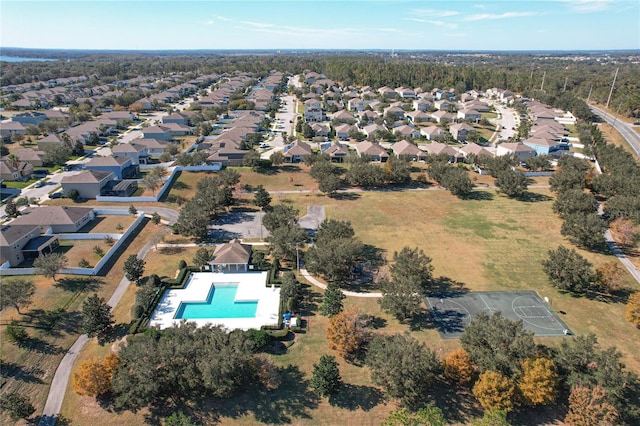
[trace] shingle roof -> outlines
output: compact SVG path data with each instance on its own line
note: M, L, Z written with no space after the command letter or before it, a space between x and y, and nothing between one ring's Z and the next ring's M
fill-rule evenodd
M111 172L91 170L85 170L78 174L70 176L64 176L61 181L61 183L98 183L113 176Z
M210 263L213 264L249 264L252 252L251 246L242 244L237 240L232 240L228 243L222 244L216 247L213 257Z
M68 206L42 206L40 207L28 208L22 211L22 215L11 222L12 224L23 225L54 225L73 224L89 214L94 208Z

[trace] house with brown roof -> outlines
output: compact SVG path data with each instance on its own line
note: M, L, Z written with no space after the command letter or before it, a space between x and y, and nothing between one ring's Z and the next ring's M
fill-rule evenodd
M150 157L158 157L162 155L168 147L168 142L160 141L156 139L144 138L139 138L132 141L131 142L137 145L141 145L147 147L147 152Z
M13 155L18 158L21 162L28 163L35 167L43 167L43 161L45 156L45 152L31 149L21 149L13 152ZM3 159L7 159L6 155Z
M494 155L492 152L481 146L475 143L469 143L460 148L460 152L462 152L466 159L470 155L480 156L484 156L493 157Z
M321 153L329 155L331 161L337 163L342 163L348 154L348 149L344 145L334 141L330 143L325 143L321 145Z
M36 225L20 225L11 223L0 228L0 265L14 267L16 267L26 259L33 259L52 252L60 245L57 236L51 234L52 230L48 229L42 236L40 226Z
M238 239L234 239L227 243L218 245L215 250L212 259L209 263L211 271L222 273L231 273L246 272L250 270L250 262L252 254L252 248L250 245L242 244Z
M341 124L335 127L335 131L337 139L343 141L348 141L350 137L349 135L354 126L344 123L346 124Z
M0 122L0 137L5 140L9 140L13 134L22 135L23 137L26 133L26 129L22 123L10 121L8 122Z
M436 142L429 143L431 144L424 145L424 149L428 154L436 156L443 154L447 155L450 163L456 163L462 161L464 155L452 147L444 143Z
M21 211L21 215L12 221L11 224L20 225L35 225L40 227L40 232L44 233L50 228L55 233L72 233L77 232L88 223L95 218L94 209L87 207L65 206L41 206L37 207L30 207Z
M41 139L37 140L38 150L43 151L45 151L47 147L52 145L53 144L60 144L64 143L64 142L60 135L55 133L52 133L48 135Z
M449 128L450 133L452 134L453 138L461 142L465 141L471 132L477 131L471 126L465 122L451 125Z
M525 145L521 143L502 143L497 146L496 152L496 156L511 155L515 155L520 162L524 162L529 158L536 156L536 150L529 146Z
M355 144L356 151L360 157L368 157L374 162L385 162L389 159L389 155L385 149L379 144L368 141L366 141Z
M397 158L406 158L415 161L425 160L426 156L425 152L415 145L406 140L402 140L393 144L392 149Z
M182 124L174 123L166 123L161 127L165 127L169 129L172 135L172 137L175 136L186 136L190 134L191 134L191 128L188 126Z
M402 126L394 127L392 130L394 134L394 135L402 137L416 138L420 137L420 131L414 127L407 125L400 125Z
M441 124L443 123L447 123L453 121L454 117L451 113L444 111L436 111L430 114L432 119L436 122Z
M425 136L428 140L433 140L438 137L442 137L446 135L446 132L437 126L431 126L425 127L420 129L420 131L421 135Z
M33 165L23 161L14 162L4 158L0 162L0 179L8 181L23 181L28 180L33 172Z
M89 170L85 170L76 175L64 176L61 181L62 187L65 194L75 189L78 193L80 198L87 199L95 199L99 194L100 196L102 190L114 177L113 173L105 171Z
M480 112L476 110L472 109L470 109L464 108L466 109L459 110L457 113L457 118L460 120L470 120L474 122L479 122L482 117Z
M231 146L222 146L224 147L210 149L209 151L211 154L206 160L207 164L215 164L219 163L225 166L242 166L244 163L244 158L249 151L247 150L241 150L235 147Z
M285 161L291 163L295 163L303 161L307 156L312 154L312 150L310 146L306 143L296 139L294 142L284 147L284 155Z
M190 125L189 124L189 120L188 116L185 115L180 113L173 113L168 115L161 118L163 125L170 124L168 123L180 124L186 126Z

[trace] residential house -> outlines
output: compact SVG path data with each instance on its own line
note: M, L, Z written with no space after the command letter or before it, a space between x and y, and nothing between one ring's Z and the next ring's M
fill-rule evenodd
M380 133L388 131L386 130L388 129L384 126L379 124L371 124L362 128L362 132L368 137L372 135L377 132Z
M224 166L242 166L244 163L244 158L249 151L245 150L241 150L233 146L226 146L224 142L220 148L213 148L208 151L212 154L206 160L207 164L220 164Z
M339 143L334 141L335 142L321 144L321 153L329 155L331 161L337 163L342 163L347 156L348 155L348 151L347 147Z
M472 109L462 109L457 112L457 118L460 120L470 120L474 122L479 122L482 117L481 113L476 110Z
M426 112L431 108L432 104L430 101L423 99L417 99L413 101L413 106L414 110L419 111Z
M415 111L410 111L406 113L406 116L414 123L419 123L428 122L432 120L431 115L419 110L413 110Z
M40 151L44 151L48 148L47 147L52 145L53 144L60 144L64 143L63 139L59 135L55 133L52 133L48 135L41 139L37 140L38 150Z
M131 158L133 166L137 166L141 164L147 164L150 157L149 151L147 146L143 144L138 144L135 139L128 143L118 144L113 146L111 150L113 157L126 157Z
M121 179L136 178L139 172L139 165L134 165L133 158L128 156L111 156L109 157L94 157L82 167L90 170L101 171L113 173L114 179L121 180Z
M156 139L164 141L171 141L173 137L171 130L165 126L150 126L152 127L143 128L142 131L143 137L146 138Z
M33 259L39 256L51 253L59 246L58 238L49 230L43 235L41 235L40 225L15 225L11 223L0 228L0 264L12 267L16 267L22 263L25 259Z
M353 128L355 127L349 124L341 124L335 127L335 129L336 136L339 140L344 141L348 141L350 137L349 133L350 133Z
M132 141L132 142L138 145L145 146L150 157L158 157L162 155L168 147L167 142L160 141L156 139L139 138Z
M510 155L514 155L518 158L520 162L526 162L527 159L536 156L536 150L529 146L525 145L521 143L502 143L497 146L496 152L496 156Z
M84 226L95 218L95 213L93 208L88 207L66 206L40 206L38 207L30 207L21 211L21 216L13 220L10 224L21 225L35 225L40 227L40 232L45 233L50 227L53 233L72 233L77 232Z
M310 146L306 143L296 139L294 142L284 147L284 157L286 162L293 163L302 162L307 156L312 154L312 150Z
M332 114L332 120L337 120L338 122L345 123L355 123L355 118L353 114L348 111L344 110L340 110Z
M460 153L461 151L466 159L470 155L474 155L478 157L482 156L493 157L494 155L492 152L481 146L475 143L469 143L460 148Z
M445 154L448 156L448 161L451 163L456 163L462 161L464 155L449 145L444 143L436 142L429 143L431 144L424 145L424 149L428 154L436 156L438 155Z
M328 137L329 131L329 127L318 123L315 123L311 125L311 127L315 136L322 137Z
M171 132L172 136L185 136L191 134L191 128L187 126L181 124L173 123L167 123L162 126L168 128Z
M172 123L175 124L179 124L184 126L188 126L189 124L189 117L183 114L179 113L173 113L166 116L163 116L161 120L163 124L164 125Z
M454 116L450 113L445 111L436 111L431 114L431 118L436 122L442 124L448 123L454 120Z
M0 137L4 140L10 140L11 136L15 134L23 136L26 134L26 129L23 124L19 122L10 121L8 122L0 122Z
M407 125L400 125L402 126L394 127L392 130L394 134L394 135L402 137L416 138L420 137L421 134L419 130L414 127Z
M444 99L441 99L434 102L434 106L437 110L442 111L448 111L454 106L448 100Z
M347 102L347 106L350 111L356 111L361 112L365 110L367 105L366 101L363 100L359 98L352 98Z
M568 146L564 143L560 141L544 139L533 136L523 141L524 145L528 146L534 149L537 155L550 155L557 151L564 150L568 149Z
M13 155L18 158L21 162L28 163L35 167L42 167L44 162L45 153L43 151L39 151L31 149L21 149L13 152ZM6 159L6 157L3 158Z
M395 99L398 95L396 91L386 86L384 86L378 89L378 93L384 97L387 98Z
M15 162L8 160L5 156L0 162L0 179L8 181L24 181L28 180L33 172L33 165L26 162L19 161Z
M404 120L405 118L405 111L401 108L398 106L391 106L387 108L384 112L385 117L390 116L392 116L396 121L399 120Z
M114 177L113 173L107 171L85 170L76 175L68 176L64 176L61 181L62 187L65 194L73 190L77 191L80 198L87 199L93 199L100 195L102 190L107 184Z
M375 122L373 121L379 117L379 116L380 115L375 112L370 110L366 110L360 114L360 126L365 125L368 123Z
M414 89L407 88L401 87L395 88L395 92L402 98L409 99L415 99L416 97L416 93Z
M440 128L436 126L428 126L430 127L421 128L420 131L421 135L425 136L428 140L433 140L438 137L442 137L446 135L446 132Z
M415 145L405 140L403 140L393 144L392 149L397 158L407 158L411 160L416 161L425 160L426 156L425 152L423 151Z
M452 134L453 138L461 142L465 142L471 132L477 131L471 126L465 122L451 125L449 128L450 133Z
M106 186L102 190L102 195L110 196L123 197L128 197L134 194L138 188L138 181L134 179L124 179L122 180L112 180L108 182Z
M355 148L358 155L362 157L365 156L370 157L371 161L378 162L385 162L389 159L389 155L385 149L377 143L369 142L371 141L366 141L355 144Z
M316 99L309 99L303 104L305 105L304 118L306 123L315 122L320 122L324 120L324 116L321 105L320 101Z

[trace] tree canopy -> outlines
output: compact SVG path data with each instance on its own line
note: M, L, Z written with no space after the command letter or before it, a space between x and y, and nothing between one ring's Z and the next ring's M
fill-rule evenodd
M568 249L563 246L559 246L557 250L550 250L548 253L548 258L542 262L544 271L547 275L552 286L561 290L578 293L582 293L588 290L591 286L595 278L595 274L593 270L593 265L573 249Z
M0 303L3 309L10 306L14 307L17 313L21 315L20 307L26 307L30 305L35 292L35 285L32 279L24 277L15 277L17 278L4 279L1 284L1 294Z

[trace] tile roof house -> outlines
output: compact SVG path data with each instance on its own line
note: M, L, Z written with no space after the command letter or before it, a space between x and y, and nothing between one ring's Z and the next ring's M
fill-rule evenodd
M465 122L451 125L449 128L450 133L452 134L453 138L461 142L465 141L470 133L476 131L474 128Z
M415 145L405 140L403 140L393 144L392 149L397 158L406 158L410 159L414 161L425 160L426 156L425 152L423 151Z
M0 122L0 137L6 140L10 139L13 134L24 135L26 134L26 129L22 123L10 121L8 122Z
M36 225L40 227L40 232L44 233L50 227L54 233L70 233L77 232L88 223L95 218L94 209L86 207L66 206L42 206L38 207L30 207L21 211L21 215L10 223L17 225Z
M3 265L7 264L12 267L16 267L26 259L32 259L45 254L53 252L59 245L58 239L55 235L51 235L51 230L46 230L45 235L41 235L40 225L15 225L11 223L0 228L0 264Z
M466 109L459 110L457 113L457 118L463 120L471 120L474 122L478 122L482 117L481 113L478 111L474 109L470 109L464 108Z
M168 143L166 142L160 141L156 139L144 138L140 138L132 140L132 142L138 145L147 146L147 151L150 157L158 157L162 155L168 147Z
M525 145L521 143L502 143L497 146L496 152L496 156L511 155L515 155L522 162L526 161L529 158L536 156L536 150L529 146Z
M371 158L371 161L378 162L385 162L389 159L389 155L385 149L381 146L379 144L368 141L358 143L354 145L357 152L361 157L365 156Z
M239 240L234 239L227 243L216 246L212 259L209 263L212 271L222 273L231 273L246 272L251 268L249 266L252 254L252 247L249 245L241 244Z
M294 142L284 147L284 157L286 162L293 163L304 161L305 157L312 154L312 150L310 146L306 143L299 140L295 140Z
M222 146L222 147L210 149L209 151L211 154L206 160L207 164L219 163L225 166L242 166L244 163L244 159L249 150L241 150L236 147L232 146Z
M76 175L64 176L61 181L62 187L65 193L74 190L78 191L79 197L85 199L93 199L100 195L102 190L107 184L114 177L113 173L105 171L85 170Z
M135 165L133 159L127 156L115 156L104 157L94 157L83 166L88 170L103 171L113 173L115 179L136 178L139 172L139 167Z
M402 126L394 127L392 130L394 134L403 137L417 138L420 137L420 131L414 127L407 125L400 125Z
M348 150L346 146L334 141L330 143L325 143L321 145L321 153L329 155L331 162L342 163L348 154Z
M171 123L184 125L187 126L189 125L189 120L188 116L185 115L180 113L173 113L162 117L161 120L163 124L167 124Z
M560 150L567 149L567 145L561 142L561 141L538 138L535 135L523 141L523 144L534 149L538 155L548 155Z

